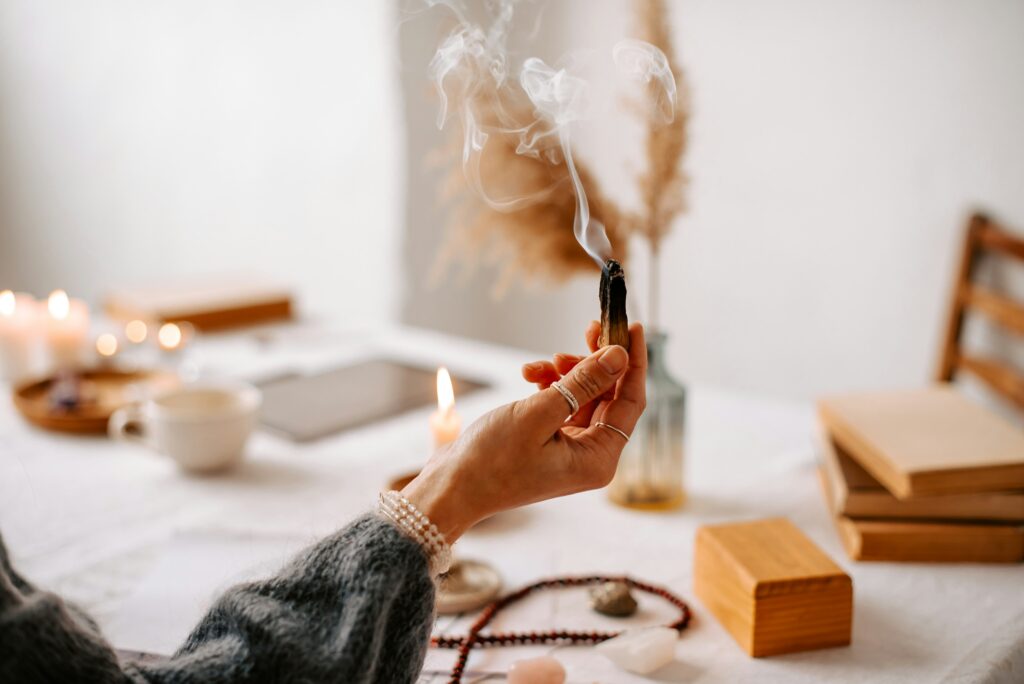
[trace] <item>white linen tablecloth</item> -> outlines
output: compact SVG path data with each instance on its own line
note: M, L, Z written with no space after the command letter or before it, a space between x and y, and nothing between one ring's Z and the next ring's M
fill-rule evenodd
M502 672L513 660L551 651L567 666L570 682L986 682L1024 682L1024 572L1020 566L854 563L845 558L817 487L811 439L815 420L811 406L697 387L690 395L687 440L688 505L677 513L635 513L609 504L603 492L587 493L500 515L467 534L456 548L459 556L486 559L500 570L509 588L555 574L625 574L666 587L690 600L695 619L679 640L676 661L646 678L622 673L587 647L493 649L473 655L472 672ZM261 432L253 437L246 462L232 476L186 478L168 461L132 445L46 433L28 427L16 415L6 394L0 401L0 527L19 567L30 577L93 611L117 647L167 652L175 646L216 589L270 567L299 545L315 540L369 507L390 476L421 465L429 446L428 409L306 445L296 445ZM791 518L853 577L855 608L853 646L756 660L747 657L692 594L692 550L695 531L700 524L781 515ZM290 369L328 367L370 355L384 354L490 379L493 388L457 402L467 422L494 406L532 391L517 376L528 354L415 330L397 329L370 338L295 327L203 340L192 358L206 374L253 378ZM610 628L668 620L673 613L655 598L640 595L641 612L625 623L592 614L581 591L542 592L498 615L495 629ZM452 653L431 651L423 681L443 681ZM441 618L436 630L459 634L468 620ZM161 607L162 590L176 609Z

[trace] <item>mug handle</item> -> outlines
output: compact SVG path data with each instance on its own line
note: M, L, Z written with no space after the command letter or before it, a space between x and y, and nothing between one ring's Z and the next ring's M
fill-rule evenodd
M110 437L117 441L134 442L150 448L155 448L154 442L147 436L145 420L140 404L130 404L116 410L111 416L108 422L107 430Z

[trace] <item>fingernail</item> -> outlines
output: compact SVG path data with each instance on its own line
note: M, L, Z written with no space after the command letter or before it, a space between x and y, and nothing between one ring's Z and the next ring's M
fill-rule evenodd
M628 356L624 348L618 345L614 345L607 348L602 355L598 357L598 364L607 372L611 374L616 374L623 369L628 361Z

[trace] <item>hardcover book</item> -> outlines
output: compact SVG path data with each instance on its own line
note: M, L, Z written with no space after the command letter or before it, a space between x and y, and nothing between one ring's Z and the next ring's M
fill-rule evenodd
M853 394L823 399L818 402L820 418L836 443L874 478L899 499L942 494L970 493L1024 489L1024 429L967 399L951 386L938 386L920 390Z
M916 521L879 519L859 519L837 514L834 519L842 544L849 557L857 561L1014 563L1024 561L1024 525L991 523ZM830 509L834 510L835 502L831 501L831 490L824 469L819 469L820 480Z
M986 492L914 498L899 500L888 491L838 445L824 429L817 436L817 449L826 485L829 489L833 514L857 518L876 518L1024 522L1024 491Z

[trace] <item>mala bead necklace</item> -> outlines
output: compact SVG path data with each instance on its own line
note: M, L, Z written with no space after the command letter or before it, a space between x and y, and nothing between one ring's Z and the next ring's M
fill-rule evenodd
M680 610L680 618L666 626L680 632L686 628L691 618L691 612L687 603L664 588L637 581L627 577L614 577L591 576L550 579L537 582L500 598L484 609L465 636L439 636L431 638L432 647L458 650L458 658L453 668L449 684L460 684L471 650L477 648L534 644L596 644L621 635L619 631L580 631L560 630L480 634L501 609L524 598L536 590L580 587L598 585L608 582L621 582L634 589L661 597Z

